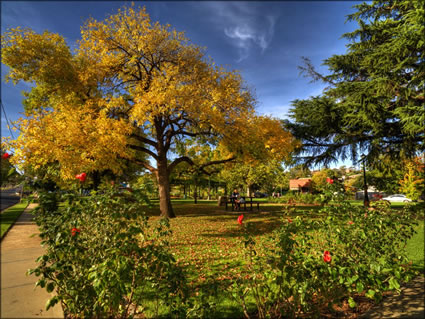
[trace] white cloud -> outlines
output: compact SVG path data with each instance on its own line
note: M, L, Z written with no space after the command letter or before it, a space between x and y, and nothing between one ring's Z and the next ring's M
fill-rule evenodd
M274 14L265 14L258 5L254 3L232 2L206 2L205 4L208 8L210 12L210 18L215 26L230 40L230 44L234 46L238 49L239 56L238 63L249 56L252 50L260 49L263 54L270 45L272 41L274 33L274 29L277 18Z

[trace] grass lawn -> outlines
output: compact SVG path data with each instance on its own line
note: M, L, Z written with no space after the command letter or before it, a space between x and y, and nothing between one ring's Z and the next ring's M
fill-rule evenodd
M240 305L233 300L226 289L235 279L250 274L245 267L242 239L242 230L237 221L237 216L243 213L245 217L244 222L249 222L254 224L256 242L264 242L265 236L280 226L280 217L285 216L293 218L297 216L308 216L312 218L322 218L316 213L320 207L307 205L298 205L294 211L289 215L282 204L262 202L260 206L260 212L238 212L225 211L225 207L217 207L217 201L198 200L198 204L194 204L192 200L174 200L172 204L177 217L169 221L173 232L171 240L171 248L179 264L187 270L191 281L191 287L194 292L204 288L210 289L212 296L214 291L218 289L218 300L214 300L220 313L213 316L223 318L241 318ZM418 233L409 241L407 249L409 256L418 270L424 268L424 228L423 217L418 228ZM150 220L158 220L159 211L157 202L153 202L153 207L147 209L147 214L152 216ZM253 302L248 302L248 308L253 309Z
M192 291L205 290L210 291L213 296L215 290L219 290L218 299L214 300L220 313L211 316L223 318L242 318L243 314L240 310L240 305L229 296L225 289L237 278L248 274L243 268L244 260L242 245L242 231L237 222L237 218L241 213L245 214L245 220L255 224L258 240L279 226L279 220L282 213L282 204L260 203L261 212L237 212L225 211L225 207L217 207L217 201L208 201L198 200L198 204L194 204L192 200L175 200L172 204L177 217L169 221L173 234L171 241L171 249L174 253L178 263L186 269L188 274ZM148 211L148 215L153 215L150 220L158 220L159 206L155 205Z
M409 240L406 247L408 256L413 262L413 266L423 274L425 273L424 256L425 247L424 242L425 244L424 233L424 222L422 219L416 229L417 233Z
M3 236L11 226L17 219L25 209L28 205L28 202L23 202L15 205L7 209L3 212L2 212L0 216L1 216L0 221L1 219L1 239Z

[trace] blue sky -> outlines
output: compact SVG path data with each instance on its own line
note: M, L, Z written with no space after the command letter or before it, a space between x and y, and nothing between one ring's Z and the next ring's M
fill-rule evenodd
M347 42L340 36L357 28L355 23L345 23L347 15L355 11L351 6L360 2L340 1L316 1L244 2L176 1L172 2L146 1L137 1L135 6L145 6L152 19L163 24L167 23L179 31L185 31L186 35L193 43L206 48L206 55L212 57L217 64L222 65L231 70L239 70L249 87L253 89L258 101L257 113L270 115L280 118L285 118L293 100L320 94L324 86L319 83L309 83L310 79L301 76L297 67L301 64L301 56L309 57L321 72L327 71L321 65L322 61L332 55L344 53ZM31 28L37 32L48 31L61 34L72 48L80 37L80 26L91 16L102 21L107 15L115 13L118 8L129 2L109 1L37 1L29 2L15 1L2 1L1 6L1 31L18 26ZM8 116L12 120L18 118L23 110L21 91L30 88L27 84L16 85L3 83L8 68L2 65L1 97ZM1 136L10 136L2 113Z

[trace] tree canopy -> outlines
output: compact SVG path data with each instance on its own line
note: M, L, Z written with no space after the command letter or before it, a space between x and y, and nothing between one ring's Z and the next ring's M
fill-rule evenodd
M103 21L89 19L82 28L82 37L73 53L62 36L48 32L38 34L31 30L18 28L9 30L2 35L2 62L10 68L6 79L14 82L25 81L35 84L25 95L24 101L26 116L18 122L21 134L16 140L7 140L6 145L16 153L12 160L24 169L29 166L37 168L54 163L58 166L60 178L72 180L77 173L109 170L117 174L121 172L128 162L136 163L152 172L157 177L160 199L160 209L163 216L174 217L169 194L169 174L181 162L194 163L187 154L178 154L179 147L190 138L194 143L211 145L216 156L203 166L225 162L240 158L261 160L266 157L282 159L289 155L295 144L291 134L286 131L278 120L256 115L255 110L256 101L237 71L227 71L206 57L202 49L191 43L183 34L166 25L151 21L145 9L136 9L132 6L123 8Z
M329 68L329 74L324 75L317 72L309 59L305 58L301 70L314 81L322 81L328 85L322 95L293 101L290 116L291 120L286 121L286 127L304 143L298 159L305 164L327 164L342 159L350 158L355 162L363 152L367 157L367 162L372 165L377 163L380 154L394 159L411 158L424 149L424 130L425 112L424 107L425 53L424 47L425 17L424 3L420 1L398 0L381 0L355 5L356 12L348 16L348 21L357 21L359 28L342 36L350 41L346 53L332 56L322 63Z

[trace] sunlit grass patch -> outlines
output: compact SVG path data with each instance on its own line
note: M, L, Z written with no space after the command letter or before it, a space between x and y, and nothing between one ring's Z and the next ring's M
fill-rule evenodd
M425 246L424 243L425 240L424 235L424 221L422 220L416 228L417 233L408 241L406 249L409 259L411 259L415 268L423 273L425 272L424 257Z
M7 209L3 212L2 212L0 216L1 224L1 239L3 236L18 218L28 205L28 202L24 202L20 203L13 206Z
M189 279L190 288L193 294L202 293L206 294L210 293L218 312L215 317L226 318L242 318L243 314L240 305L232 297L230 290L231 286L240 278L244 278L251 275L248 265L243 242L243 236L244 228L237 223L237 218L240 214L244 214L243 223L250 223L252 227L252 233L258 247L273 245L273 241L267 240L270 235L286 221L298 217L312 219L319 219L324 218L318 210L322 207L306 205L299 205L292 208L280 203L262 203L260 212L226 211L224 207L218 207L216 201L200 201L195 205L191 199L183 201L173 202L173 207L177 217L170 220L172 234L170 238L171 250L179 265L183 266ZM422 228L422 235L418 234L408 244L408 253L416 268L423 267L423 220L418 228ZM151 222L160 219L158 206L156 202L148 211ZM247 299L248 310L255 312L254 301ZM415 247L422 242L422 256L419 252L420 247Z

